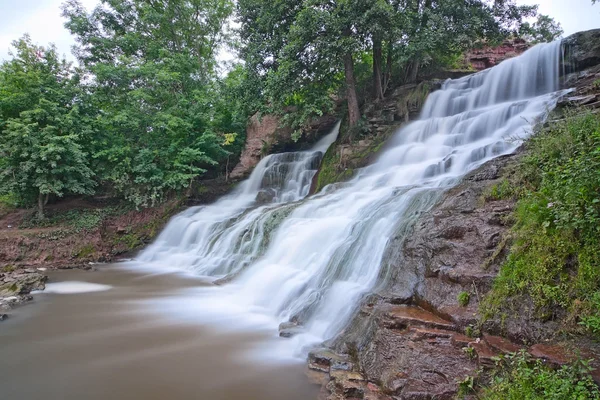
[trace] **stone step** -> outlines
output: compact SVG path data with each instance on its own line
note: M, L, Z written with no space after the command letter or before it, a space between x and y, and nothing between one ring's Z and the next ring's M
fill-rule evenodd
M312 370L329 373L329 372L338 370L345 371L351 371L354 365L347 356L338 354L328 349L315 349L308 354L308 368Z
M418 307L405 305L388 305L383 315L384 319L384 326L389 329L405 329L409 327L416 327L420 326L424 327L451 330L455 330L455 325L451 322L441 318L430 312Z
M503 337L495 336L484 334L483 339L487 345L497 352L502 354L517 353L524 348L520 346Z
M498 357L498 353L485 343L485 341L480 340L469 343L469 347L474 349L477 355L478 361L480 366L486 368L491 368L495 366L495 357Z
M576 360L577 356L572 352L559 345L537 344L529 348L529 353L534 357L541 359L553 365L560 366L568 364Z

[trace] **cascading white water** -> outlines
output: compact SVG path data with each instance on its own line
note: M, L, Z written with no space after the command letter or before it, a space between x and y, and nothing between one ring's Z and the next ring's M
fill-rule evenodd
M271 228L286 212L278 206L284 203L297 201L305 197L309 192L312 181L324 152L336 140L340 126L339 122L331 132L323 138L309 151L269 155L261 160L248 179L239 185L233 193L208 206L193 207L173 218L154 243L137 258L140 262L151 263L156 262L171 267L189 269L202 274L219 278L229 274L234 274L259 256L266 246Z
M323 341L336 335L348 321L360 298L385 279L388 263L383 257L390 238L413 222L416 215L432 206L438 193L456 183L462 176L495 156L512 152L532 131L532 125L544 119L558 97L560 43L537 45L520 57L506 61L492 69L460 79L447 81L440 90L429 96L420 118L397 132L389 148L376 163L360 171L354 179L346 184L331 185L319 194L300 201L307 192L306 185L311 179L298 178L307 170L294 170L294 183L289 183L289 177L272 180L274 202L257 207L254 200L261 186L270 186L267 171L270 164L289 157L303 164L311 155L276 156L263 160L250 179L235 193L211 206L191 209L174 218L154 245L139 256L139 261L170 267L181 267L217 277L238 272L232 281L220 287L205 288L195 292L194 311L198 317L230 325L253 319L273 329L281 322L296 321L302 326L303 332L286 341L284 347L292 353L300 353L310 345Z

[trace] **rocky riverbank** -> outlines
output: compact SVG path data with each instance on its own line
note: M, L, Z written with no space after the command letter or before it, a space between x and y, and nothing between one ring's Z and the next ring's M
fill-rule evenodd
M4 267L0 272L0 321L5 320L8 316L7 312L17 306L32 300L31 291L44 290L47 277L45 274L46 268L33 268L17 269Z

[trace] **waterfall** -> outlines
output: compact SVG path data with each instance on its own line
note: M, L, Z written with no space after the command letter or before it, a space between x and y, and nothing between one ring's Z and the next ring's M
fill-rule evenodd
M328 186L319 194L305 198L320 156L330 143L322 143L312 152L273 155L262 160L250 178L235 192L210 206L191 208L172 220L155 243L139 256L138 261L160 267L178 267L216 278L231 276L231 282L195 291L198 301L190 312L217 324L230 325L252 320L275 331L278 323L290 321L298 324L299 334L281 343L292 354L302 354L310 346L333 337L343 329L362 297L384 282L389 264L383 257L390 239L400 232L407 232L419 213L431 208L442 191L456 184L462 176L494 157L513 152L532 132L533 125L545 119L558 99L560 42L536 46L519 57L504 62L494 68L459 79L446 81L442 88L429 96L419 119L398 131L385 151L374 164L359 171L350 182Z
M336 140L340 126L339 122L330 133L324 137L309 151L272 154L262 159L255 168L249 178L243 182L229 195L208 206L192 207L172 219L154 243L139 256L138 260L147 264L155 263L159 265L190 270L203 275L219 278L235 274L262 254L269 240L272 228L287 214L284 204L297 201L307 196L323 155L329 146Z

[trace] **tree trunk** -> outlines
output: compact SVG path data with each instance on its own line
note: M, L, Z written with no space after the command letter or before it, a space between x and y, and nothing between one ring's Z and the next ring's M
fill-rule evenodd
M380 37L375 36L373 39L373 74L374 92L374 96L375 100L383 100L384 96L384 93L382 85L382 41Z
M405 83L416 83L418 75L420 62L417 60L413 60L408 63L408 64L405 71Z
M360 112L358 102L354 73L354 67L352 54L347 52L344 58L345 74L346 89L348 109L349 115L349 127L351 128L357 125L360 119Z
M393 45L391 40L390 40L387 46L387 54L386 67L384 76L383 81L383 96L387 92L391 79L392 70L393 56L392 57Z
M47 203L49 198L49 194L45 194L39 193L38 196L38 206L37 215L39 220L45 219L44 208Z
M230 173L229 168L230 159L230 155L228 155L227 158L226 166L225 177L225 182L228 182Z

